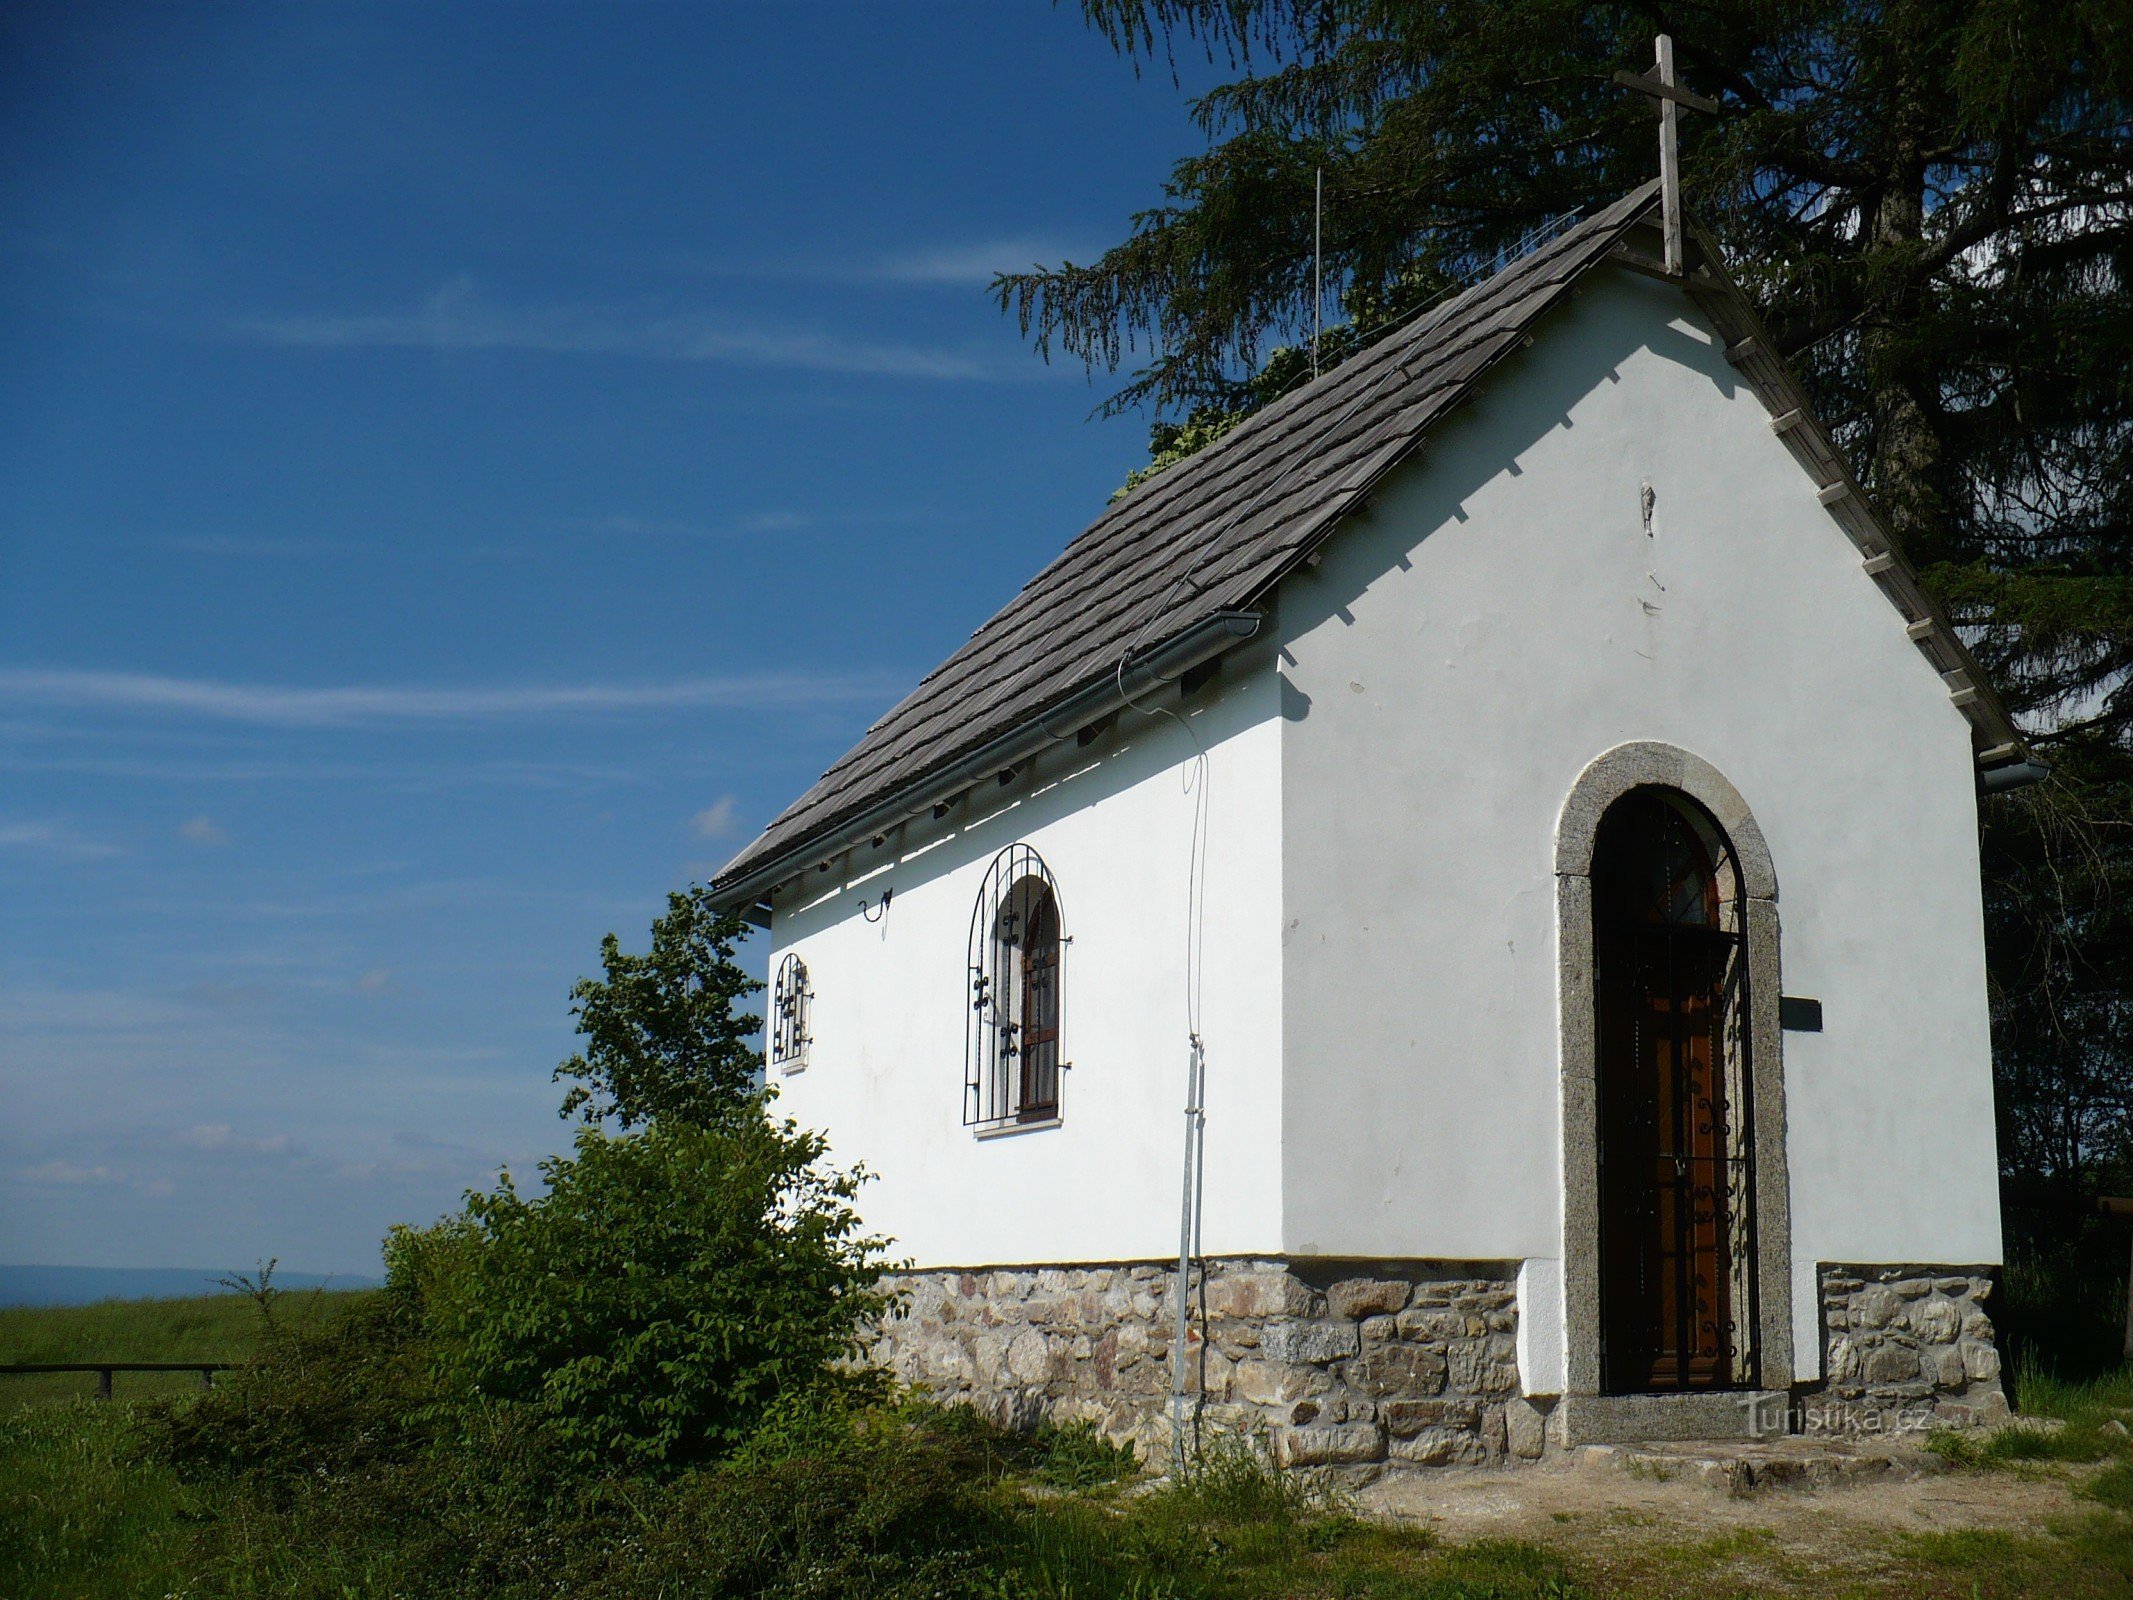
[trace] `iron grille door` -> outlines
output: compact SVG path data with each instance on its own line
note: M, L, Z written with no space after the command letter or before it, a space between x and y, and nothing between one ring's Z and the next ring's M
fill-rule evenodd
M1612 1393L1747 1387L1755 1384L1752 1165L1743 1014L1745 975L1741 935L1717 928L1665 923L1620 923L1600 931L1599 954L1603 1377Z

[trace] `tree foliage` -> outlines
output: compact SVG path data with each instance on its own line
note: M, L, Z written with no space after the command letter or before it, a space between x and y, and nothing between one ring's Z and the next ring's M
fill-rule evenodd
M1682 116L1684 186L1865 483L2058 772L2047 786L1986 806L1985 865L2003 1151L2011 1179L2090 1188L2133 1146L2127 1051L2133 1036L2133 381L2133 11L2120 0L1706 0L1690 7L1567 0L1083 0L1086 19L1113 47L1143 67L1202 53L1232 77L1193 102L1209 147L1174 167L1160 204L1133 217L1128 236L1094 262L1000 277L994 291L1042 351L1130 373L1106 409L1153 408L1155 468L1182 458L1309 374L1297 349L1312 320L1313 174L1324 173L1324 274L1345 320L1320 353L1329 364L1519 249L1535 230L1627 191L1656 171L1652 105L1611 78L1650 67L1653 35L1670 32L1685 86L1721 102L1718 117Z
M701 885L668 896L668 912L653 923L651 949L643 955L625 954L612 932L601 943L604 979L581 979L572 990L573 1010L586 1048L554 1069L554 1080L573 1080L560 1114L596 1123L611 1117L624 1130L656 1118L710 1125L744 1109L763 1065L756 1043L762 1018L735 1009L764 986L736 964L733 955L747 928L737 913L716 911Z

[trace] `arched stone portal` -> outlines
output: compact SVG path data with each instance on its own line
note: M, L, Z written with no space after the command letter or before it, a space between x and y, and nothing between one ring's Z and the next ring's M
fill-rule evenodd
M1563 1270L1566 1397L1598 1397L1610 1392L1602 1362L1602 1188L1600 1164L1601 1046L1593 868L1603 820L1622 799L1644 789L1686 798L1722 838L1746 970L1738 1035L1745 1059L1744 1097L1752 1101L1752 1177L1743 1232L1753 1240L1740 1298L1752 1301L1753 1363L1708 1397L1723 1406L1751 1379L1756 1390L1785 1391L1794 1379L1789 1193L1781 1032L1778 1019L1780 979L1776 872L1760 829L1742 796L1712 764L1671 744L1640 742L1619 745L1592 762L1574 783L1559 818L1556 840L1562 1091ZM1706 1405L1699 1419L1706 1428L1719 1412Z

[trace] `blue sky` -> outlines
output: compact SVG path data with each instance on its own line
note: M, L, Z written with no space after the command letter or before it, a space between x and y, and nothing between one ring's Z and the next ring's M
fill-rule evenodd
M711 871L1090 518L1145 450L1138 421L1087 422L1104 382L1039 362L983 292L993 268L1095 254L1200 141L1168 76L1134 77L1068 6L927 4L13 6L0 27L0 866L0 1260L119 1265L250 1263L366 1273L388 1223L432 1218L506 1162L520 1172L565 1141L548 1069L573 1048L566 994L609 929L638 946L666 891Z

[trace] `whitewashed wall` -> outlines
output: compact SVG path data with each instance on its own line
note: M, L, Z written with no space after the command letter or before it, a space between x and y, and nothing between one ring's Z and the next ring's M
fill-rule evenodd
M771 961L798 950L811 972L813 1046L804 1072L773 1077L783 1110L828 1132L837 1161L863 1161L880 1176L861 1200L865 1219L922 1267L1166 1258L1177 1251L1187 1034L1185 997L1186 891L1195 799L1185 786L1194 746L1175 721L1126 712L1117 734L1084 752L1067 743L1007 790L983 790L946 824L914 823L909 839L856 853L865 876L808 874L804 896L788 890L775 903ZM1280 725L1269 649L1254 646L1228 660L1219 679L1187 703L1194 731L1208 750L1203 1014L1208 1070L1206 1249L1221 1254L1275 1251L1280 1239ZM1067 934L1061 1126L980 1139L962 1124L967 944L972 908L994 854L1016 840L1034 845L1057 878ZM869 924L856 908L894 887L887 915Z
M1660 283L1599 277L1402 470L1283 593L1285 1018L1284 1247L1297 1253L1521 1259L1532 1283L1558 1284L1562 1221L1553 846L1560 805L1586 763L1623 740L1667 740L1712 761L1740 789L1764 831L1779 873L1784 990L1824 1001L1826 1032L1785 1035L1795 1279L1816 1261L1985 1263L2000 1257L1969 728L1859 559L1683 297ZM1814 1375L1820 1342L1811 1293L1794 1299L1802 1376ZM1640 518L1645 483L1657 493L1651 536Z

